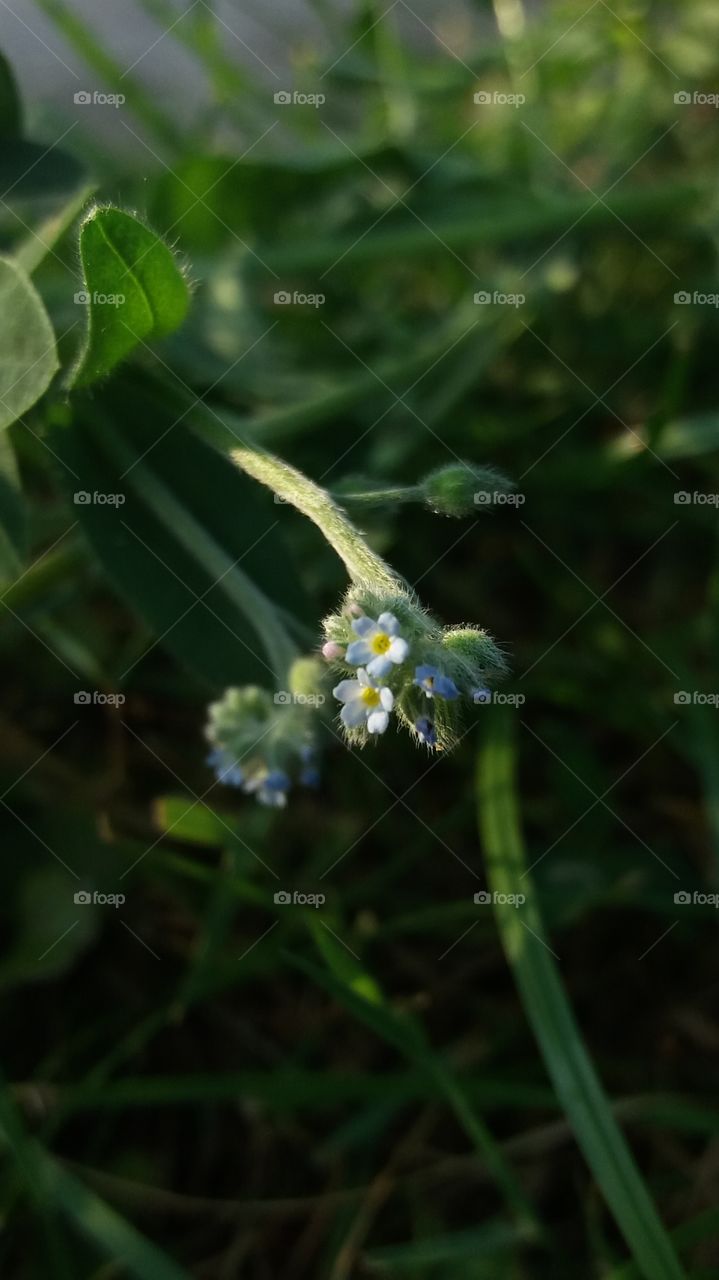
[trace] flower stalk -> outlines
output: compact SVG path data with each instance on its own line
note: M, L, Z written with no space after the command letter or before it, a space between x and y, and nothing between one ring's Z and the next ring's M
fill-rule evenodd
M242 446L231 450L232 460L250 475L273 490L280 500L290 504L315 523L343 562L353 582L380 591L407 593L407 589L401 578L371 549L340 507L328 493L298 470L270 453Z

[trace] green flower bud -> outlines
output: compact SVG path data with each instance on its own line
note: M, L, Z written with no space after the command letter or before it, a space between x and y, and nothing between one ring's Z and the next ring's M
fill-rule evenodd
M442 646L461 664L462 674L459 681L464 687L480 685L484 680L498 680L507 675L508 666L503 654L489 633L483 629L470 627L458 627L445 630L442 637Z
M243 738L254 735L268 720L272 711L272 699L268 691L258 686L229 687L221 699L211 704L208 709L209 717L208 736L212 742L239 736Z
M296 660L290 668L288 679L289 689L292 694L307 697L315 696L325 693L327 678L326 664L316 657L303 657Z
M492 494L511 492L515 486L511 481L495 468L488 466L480 467L468 463L458 462L448 464L432 472L425 478L420 487L424 501L435 513L451 517L461 517L492 508Z

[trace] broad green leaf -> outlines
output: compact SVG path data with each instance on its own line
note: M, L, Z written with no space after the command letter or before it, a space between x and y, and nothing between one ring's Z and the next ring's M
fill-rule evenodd
M260 488L188 430L172 409L126 383L120 406L109 388L97 396L78 423L58 433L52 444L80 479L71 486L84 499L74 503L74 512L104 567L128 601L148 623L154 638L147 642L151 653L158 643L170 649L214 690L229 684L255 681L271 686L283 679L296 647L288 632L289 610L306 612L303 593L280 534L277 508Z
M504 899L495 905L495 915L506 955L514 975L525 1010L567 1120L645 1280L684 1280L685 1274L598 1079L565 994L558 969L543 936L543 926L527 864L517 810L514 745L509 718L492 710L486 726L486 735L478 766L479 816L490 887ZM520 908L513 904L518 893L527 899Z
M71 377L71 384L78 387L88 386L111 372L139 343L165 336L182 324L189 306L189 289L173 253L155 233L133 216L114 207L95 207L83 222L80 234L80 254L83 272L83 300L87 308L88 323L85 343Z
M0 438L0 582L5 584L15 580L19 575L26 551L27 532L26 523L26 509L20 489L20 481L15 457L8 433L1 433Z
M0 428L6 427L16 420L40 398L47 388L58 367L55 337L49 318L39 295L25 273L13 262L0 258Z
M5 140L17 137L21 133L22 121L22 115L20 102L15 79L10 64L4 55L0 52L0 139Z

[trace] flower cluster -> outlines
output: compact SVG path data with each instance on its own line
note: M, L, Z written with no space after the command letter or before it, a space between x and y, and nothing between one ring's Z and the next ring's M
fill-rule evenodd
M314 703L308 693L295 689L275 698L266 690L256 686L227 689L220 700L210 705L206 736L212 748L207 760L218 781L255 797L264 807L283 808L293 784L316 789L320 781ZM318 680L323 674L317 659L301 659L294 666L289 683L306 685Z
M340 718L347 740L361 745L386 731L393 712L420 743L431 749L446 749L456 741L460 720L460 705L463 700L480 701L479 695L487 692L485 681L505 674L504 658L487 632L471 627L443 629L430 618L409 591L386 595L353 587L339 612L324 620L326 640L321 653L343 677L332 691L342 706Z

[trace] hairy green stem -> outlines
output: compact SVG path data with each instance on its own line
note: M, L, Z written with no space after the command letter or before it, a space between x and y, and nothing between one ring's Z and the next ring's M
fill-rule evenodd
M341 493L330 491L331 496L340 502L371 507L383 505L389 503L400 503L418 501L423 500L423 494L421 488L416 486L407 486Z
M253 477L273 490L282 501L290 503L316 524L345 565L352 581L369 586L379 591L402 592L407 590L402 581L376 553L372 551L341 509L329 494L296 469L275 456L260 450L241 447L230 450L230 455L235 463Z

